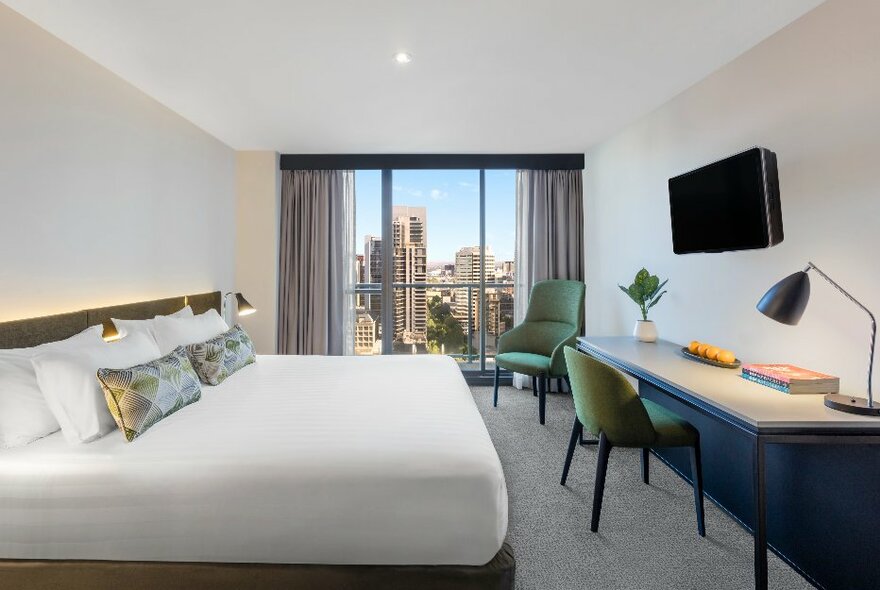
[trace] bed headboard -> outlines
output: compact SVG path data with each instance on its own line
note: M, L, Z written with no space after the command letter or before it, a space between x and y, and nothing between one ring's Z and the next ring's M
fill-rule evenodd
M68 313L0 323L0 349L32 347L40 344L65 339L78 333L90 326L105 324L105 334L113 330L110 318L129 319L148 319L158 315L165 315L176 312L189 304L195 314L203 313L211 308L221 311L221 292L216 292L177 297L84 310Z

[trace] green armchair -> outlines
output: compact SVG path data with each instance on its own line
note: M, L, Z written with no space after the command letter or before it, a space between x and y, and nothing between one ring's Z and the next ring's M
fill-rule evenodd
M566 345L574 345L583 325L585 290L584 282L568 280L547 280L536 283L532 288L525 320L520 324L499 337L495 362L493 406L497 407L500 369L505 369L533 377L533 383L537 380L540 425L545 423L545 414L547 379L567 377L568 372L563 351Z

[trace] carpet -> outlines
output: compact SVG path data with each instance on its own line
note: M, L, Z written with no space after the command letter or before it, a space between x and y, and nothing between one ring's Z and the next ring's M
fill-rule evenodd
M706 538L698 537L691 487L652 455L649 486L641 482L638 449L613 449L610 457L599 533L590 533L589 524L597 454L595 445L577 448L566 486L558 484L574 416L572 399L567 393L548 393L546 425L538 424L537 400L528 389L500 388L498 408L492 408L492 387L472 387L472 392L503 464L509 495L509 521L508 538L517 559L517 590L569 588L600 588L604 590L671 589L753 589L753 543L751 535L707 499L706 504ZM772 553L769 557L769 587L773 589L810 589L811 585Z

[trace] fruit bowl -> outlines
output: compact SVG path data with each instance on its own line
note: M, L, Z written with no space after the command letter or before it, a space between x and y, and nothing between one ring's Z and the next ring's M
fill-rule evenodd
M735 359L732 363L727 363L707 358L691 353L687 347L682 347L681 351L685 358L718 367L733 369L741 368L741 362L739 359Z

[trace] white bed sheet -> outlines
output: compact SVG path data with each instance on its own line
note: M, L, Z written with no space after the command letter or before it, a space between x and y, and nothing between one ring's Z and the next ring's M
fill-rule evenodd
M456 362L446 357L262 357L217 387L203 387L202 400L163 420L131 444L117 431L89 445L69 446L59 432L22 448L0 451L0 558L351 564L485 564L500 549L507 530L507 491L500 461Z

